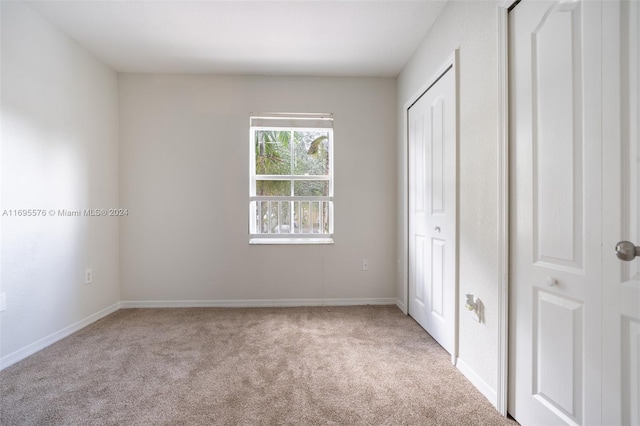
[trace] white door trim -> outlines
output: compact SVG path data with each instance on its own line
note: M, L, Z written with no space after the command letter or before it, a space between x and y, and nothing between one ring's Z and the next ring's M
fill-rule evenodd
M404 190L405 199L404 201L405 225L403 232L406 238L403 249L405 261L403 267L403 293L404 313L408 315L409 305L409 202L409 162L408 155L409 149L408 112L410 107L450 69L454 73L455 87L455 142L458 147L459 144L459 49L456 49L420 89L415 92L405 103L403 107L403 125L404 145L406 154L403 159L403 166L406 171ZM455 366L458 355L459 339L459 285L458 281L459 259L459 245L456 241L455 267L454 312L454 341L451 356L452 362ZM458 177L459 171L457 171L456 182L456 197L459 197ZM456 240L459 234L459 223L456 219ZM459 150L456 150L456 165L459 161ZM459 206L458 199L455 206ZM459 218L457 210L455 216Z
M499 327L498 338L498 355L496 401L496 408L503 416L507 416L508 388L508 377L509 353L508 349L509 297L509 158L509 96L508 87L509 83L508 74L508 11L520 0L501 0L498 4L497 16L498 22L498 153L498 168L497 179L498 195L497 199L498 227L498 320Z

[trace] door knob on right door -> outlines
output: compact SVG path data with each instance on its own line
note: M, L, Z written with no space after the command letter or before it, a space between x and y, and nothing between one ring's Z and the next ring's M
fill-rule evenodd
M616 244L615 250L616 254L619 260L628 261L632 261L635 257L640 256L640 246L635 246L632 242L626 241L621 241Z

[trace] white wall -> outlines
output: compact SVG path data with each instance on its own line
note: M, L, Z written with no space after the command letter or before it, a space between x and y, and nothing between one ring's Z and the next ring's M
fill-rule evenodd
M322 303L328 299L345 299L389 302L395 300L396 216L396 80L392 78L323 78L120 74L119 79L121 140L120 163L120 183L121 205L129 209L130 215L120 223L122 300L126 302L195 300L214 304L219 302L265 300L290 302L304 300ZM335 245L250 246L248 240L249 144L249 117L251 112L326 112L334 114L335 177ZM362 258L370 258L370 271L361 271Z
M398 78L398 123L405 123L404 104L415 96L454 51L459 48L459 70L460 74L459 103L459 282L460 329L459 358L461 368L494 404L497 385L498 326L497 207L497 10L496 1L450 1ZM398 252L402 264L407 265L407 216L406 205L407 147L405 126L400 126L398 140L398 181L400 210L398 217ZM464 307L464 296L468 293L476 294L485 306L485 323L477 323ZM396 293L401 301L405 301L407 289L407 269L398 274Z
M62 33L40 18L21 2L1 2L1 101L2 183L0 211L15 209L64 209L109 208L118 206L118 151L117 76ZM117 303L119 298L118 221L112 218L54 217L2 217L1 266L1 291L7 294L7 310L0 314L0 358L6 364L46 345L47 338ZM84 286L84 270L88 266L93 268L94 282Z

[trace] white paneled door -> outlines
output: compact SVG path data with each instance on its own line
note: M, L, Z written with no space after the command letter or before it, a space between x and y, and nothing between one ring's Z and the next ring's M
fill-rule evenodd
M456 252L456 141L455 71L451 66L408 110L409 172L409 314L445 349L453 355L455 336Z
M511 285L510 392L509 411L522 425L598 424L600 416L601 259L600 255L601 205L601 43L600 2L522 1L509 14L511 177Z
M619 261L614 250L618 241L629 240L640 245L639 201L640 191L638 124L638 2L597 1L522 1L509 13L511 192L509 411L522 425L639 424L640 373L640 260Z

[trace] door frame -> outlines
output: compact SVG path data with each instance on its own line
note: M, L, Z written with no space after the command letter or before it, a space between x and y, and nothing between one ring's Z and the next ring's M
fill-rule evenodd
M454 331L453 346L451 354L451 361L454 366L458 357L459 337L459 284L458 280L459 266L459 222L458 218L459 200L459 171L457 166L459 162L459 77L459 50L458 47L426 82L422 87L413 94L403 106L403 117L402 121L405 153L404 162L406 172L404 189L405 193L405 209L406 215L403 233L408 237L410 216L409 205L409 141L408 114L410 107L414 105L446 72L450 71L454 73L455 133L454 139L456 144L456 219L455 238L456 242L454 284L454 322L453 327ZM406 263L404 267L404 280L402 303L401 309L405 314L409 315L409 293L410 275L409 239L407 238L404 247Z
M507 416L508 403L509 331L509 228L510 224L509 219L509 187L510 180L509 171L509 77L508 70L509 61L508 50L509 44L508 13L521 0L500 0L497 6L498 34L498 165L497 181L498 193L497 201L498 223L498 251L497 255L498 265L498 353L496 403L496 408L503 416Z

